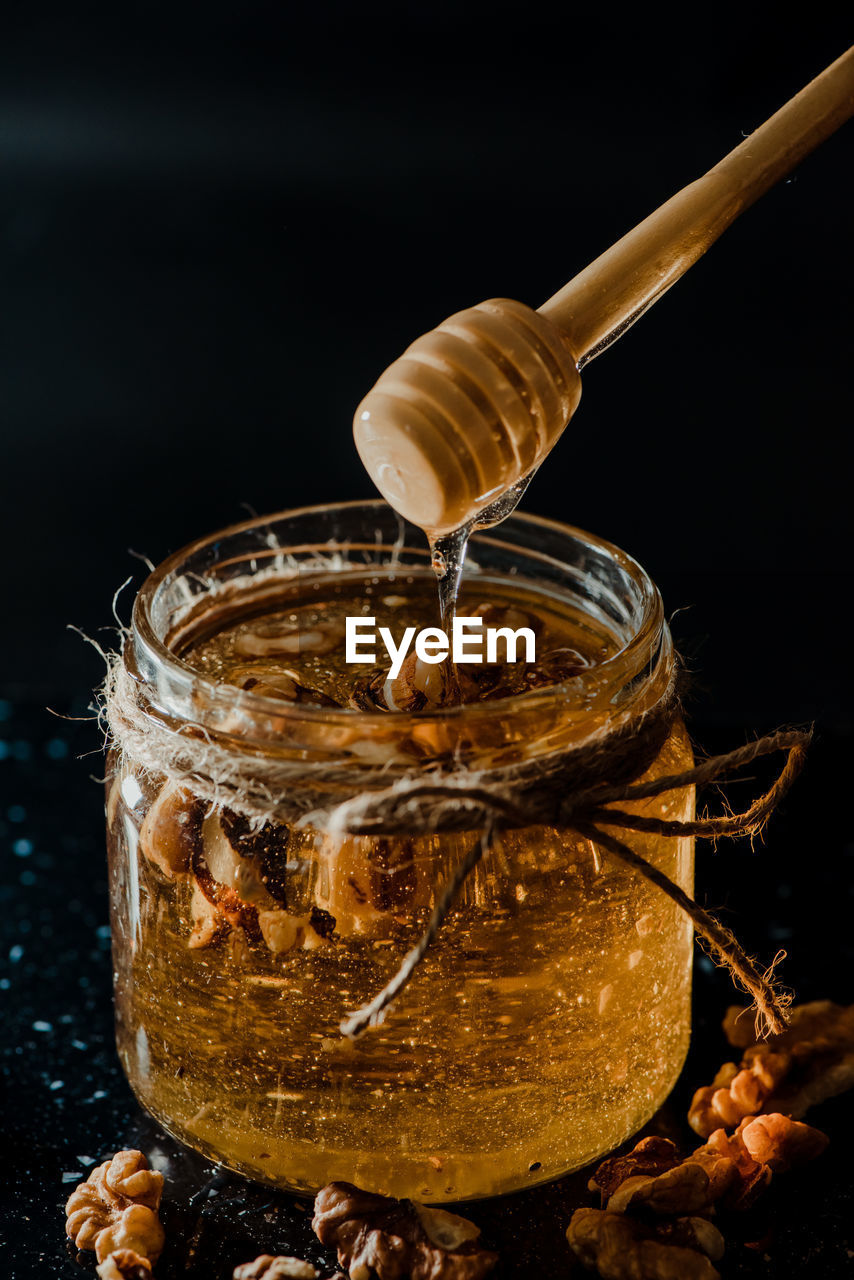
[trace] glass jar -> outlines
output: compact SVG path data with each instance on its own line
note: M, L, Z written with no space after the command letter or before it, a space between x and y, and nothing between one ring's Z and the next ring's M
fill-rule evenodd
M335 1178L432 1203L493 1195L555 1178L600 1156L634 1133L664 1101L682 1067L690 1032L691 925L670 900L575 832L542 827L507 831L469 877L432 947L381 1025L353 1042L339 1033L341 1020L381 989L421 934L439 889L478 833L449 833L409 838L340 836L276 817L276 795L311 811L319 794L335 802L432 764L495 769L585 743L604 728L621 728L662 701L675 662L659 593L642 568L622 551L580 530L520 514L472 538L465 577L485 593L501 584L568 611L593 633L610 637L609 656L558 685L444 710L392 714L282 701L209 679L186 660L193 638L213 632L236 613L261 615L286 593L324 592L356 580L368 593L430 573L425 540L380 501L311 508L241 524L194 543L154 570L139 592L122 660L146 732L109 753L107 807L118 1049L137 1098L171 1133L235 1171L305 1193ZM631 833L632 846L690 893L693 870L693 841ZM678 720L645 778L676 772L692 762L687 735ZM693 817L694 793L688 788L631 805L636 812L679 820ZM150 742L178 742L184 785L159 769ZM269 798L271 820L251 823L240 811L260 777L253 805Z

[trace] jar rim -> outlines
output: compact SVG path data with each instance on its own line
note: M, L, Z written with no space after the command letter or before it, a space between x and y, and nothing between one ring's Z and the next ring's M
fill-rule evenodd
M169 648L168 636L160 634L153 615L158 594L191 558L212 552L211 564L217 564L217 553L224 542L268 529L279 523L319 517L331 512L366 512L396 519L402 540L406 528L415 529L395 513L382 498L309 505L237 522L194 540L167 556L144 580L133 603L132 638L137 678L159 687L163 676L192 687L203 703L222 704L223 697L244 713L316 724L382 726L387 729L392 719L388 712L290 703L212 680ZM660 592L641 564L615 544L575 526L532 514L515 512L497 527L472 534L471 548L488 543L513 550L517 544L510 538L495 535L521 529L543 537L550 535L569 543L576 542L608 561L630 581L636 591L638 610L628 639L615 652L579 674L558 683L491 700L411 713L395 712L393 724L404 732L409 724L450 724L531 709L555 700L580 700L594 687L632 684L650 663L661 640L669 641ZM558 563L554 557L539 555L541 559ZM363 567L354 563L347 570ZM169 715L171 707L160 708Z

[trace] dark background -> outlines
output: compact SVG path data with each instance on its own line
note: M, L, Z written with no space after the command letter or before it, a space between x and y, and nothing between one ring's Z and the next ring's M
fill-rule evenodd
M415 337L453 311L492 295L538 304L662 200L719 159L854 39L847 6L812 5L787 24L778 5L620 9L399 2L392 4L9 4L0 18L0 506L3 559L0 641L0 844L3 853L4 1079L10 1090L3 1153L13 1157L0 1224L11 1278L80 1274L63 1256L61 1202L89 1160L133 1139L157 1150L121 1080L111 1045L107 927L97 729L47 714L83 715L103 666L67 623L109 642L112 593L128 575L145 576L129 548L156 561L194 537L258 511L372 495L350 440L352 409L382 369ZM853 842L842 811L854 761L850 643L854 126L846 127L741 219L656 309L585 373L581 410L530 488L524 508L581 525L631 550L660 582L678 641L695 672L690 727L713 750L784 723L817 722L818 739L806 777L771 827L768 850L702 853L698 890L764 959L788 947L784 976L804 998L850 999ZM726 1274L843 1276L849 1264L850 1178L838 1161L777 1202L777 1242L769 1254L734 1251ZM697 1041L682 1093L707 1079L724 1051L715 1025L731 995L725 978L698 968ZM554 1191L535 1203L542 1275L564 1274L565 1248L554 1225L576 1192ZM222 1230L234 1246L235 1221L264 1198L237 1188ZM839 1102L825 1122L840 1156L853 1117ZM498 1240L505 1210L486 1211ZM510 1251L525 1233L503 1226ZM185 1274L177 1253L163 1275Z
M95 682L99 660L63 627L109 624L112 592L138 566L128 547L154 559L245 513L372 494L349 436L353 408L380 371L416 336L455 310L494 295L538 304L657 204L720 158L854 39L848 7L812 5L793 28L775 6L721 5L679 16L657 6L594 13L509 3L226 4L13 5L0 44L0 281L0 411L5 604L0 681L48 697ZM661 584L669 610L691 605L676 634L697 656L709 691L706 713L762 726L781 718L851 724L847 621L850 580L854 139L849 125L752 209L632 332L585 373L582 409L526 496L526 509L568 520L616 541L637 556Z

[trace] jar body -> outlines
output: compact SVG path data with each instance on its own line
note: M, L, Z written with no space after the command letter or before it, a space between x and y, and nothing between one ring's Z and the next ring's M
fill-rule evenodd
M556 1177L596 1159L636 1131L664 1101L682 1068L690 1033L691 925L668 897L574 832L543 827L505 832L470 875L440 933L384 1022L353 1043L341 1035L338 1024L385 985L422 932L439 888L478 834L454 832L415 837L343 837L272 821L252 831L228 810L203 803L124 751L110 755L107 807L118 1048L137 1098L167 1129L190 1145L245 1175L307 1193L334 1179L423 1201L459 1200L502 1193ZM632 846L685 890L692 890L693 841L632 833ZM676 773L692 761L687 735L678 720L645 777ZM633 803L635 812L672 819L693 816L693 792L685 789ZM199 876L194 847L236 893L215 910Z
M109 838L119 1053L138 1099L175 1135L245 1175L309 1192L335 1177L431 1202L497 1194L580 1168L636 1131L664 1101L682 1068L690 1032L691 927L668 897L577 838L548 829L511 832L474 872L455 911L383 1026L352 1044L337 1031L342 1018L384 985L417 937L424 910L413 917L406 904L419 883L437 882L465 843L459 835L419 840L389 871L375 871L367 838L352 839L337 856L309 851L293 915L308 924L312 906L343 915L328 872L363 883L374 901L371 926L330 943L318 935L278 954L237 924L226 937L204 944L188 875L168 876L140 850L138 834L156 792L125 760L113 803ZM691 842L645 836L632 844L684 888L691 890ZM676 772L691 759L683 733L676 730L659 759L660 772ZM691 796L669 797L666 817L690 817ZM664 815L661 799L644 807L647 814Z

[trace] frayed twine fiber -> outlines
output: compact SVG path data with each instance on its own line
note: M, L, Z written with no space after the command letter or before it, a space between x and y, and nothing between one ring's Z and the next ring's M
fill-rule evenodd
M353 797L353 761L345 756L341 762L269 759L221 745L191 721L177 728L152 714L139 687L118 656L110 661L104 692L104 713L113 743L139 765L178 783L212 805L227 805L259 825L269 821L312 826L339 835L394 836L453 831L482 832L440 892L426 929L388 984L373 999L342 1022L341 1033L354 1038L382 1022L389 1007L406 986L443 923L469 874L505 829L547 826L569 829L594 842L613 859L658 887L689 917L700 940L753 1001L760 1036L784 1030L788 997L774 984L773 965L765 972L747 955L732 933L674 882L612 832L633 830L667 837L698 836L709 838L756 836L801 771L811 737L809 731L781 730L676 774L638 782L657 757L681 708L675 677L660 704L619 730L600 734L591 741L547 757L484 770L429 768L403 774L389 785L386 763L360 772L360 793ZM771 787L743 812L686 821L637 816L618 806L686 787L713 784L762 756L784 751L786 762Z

